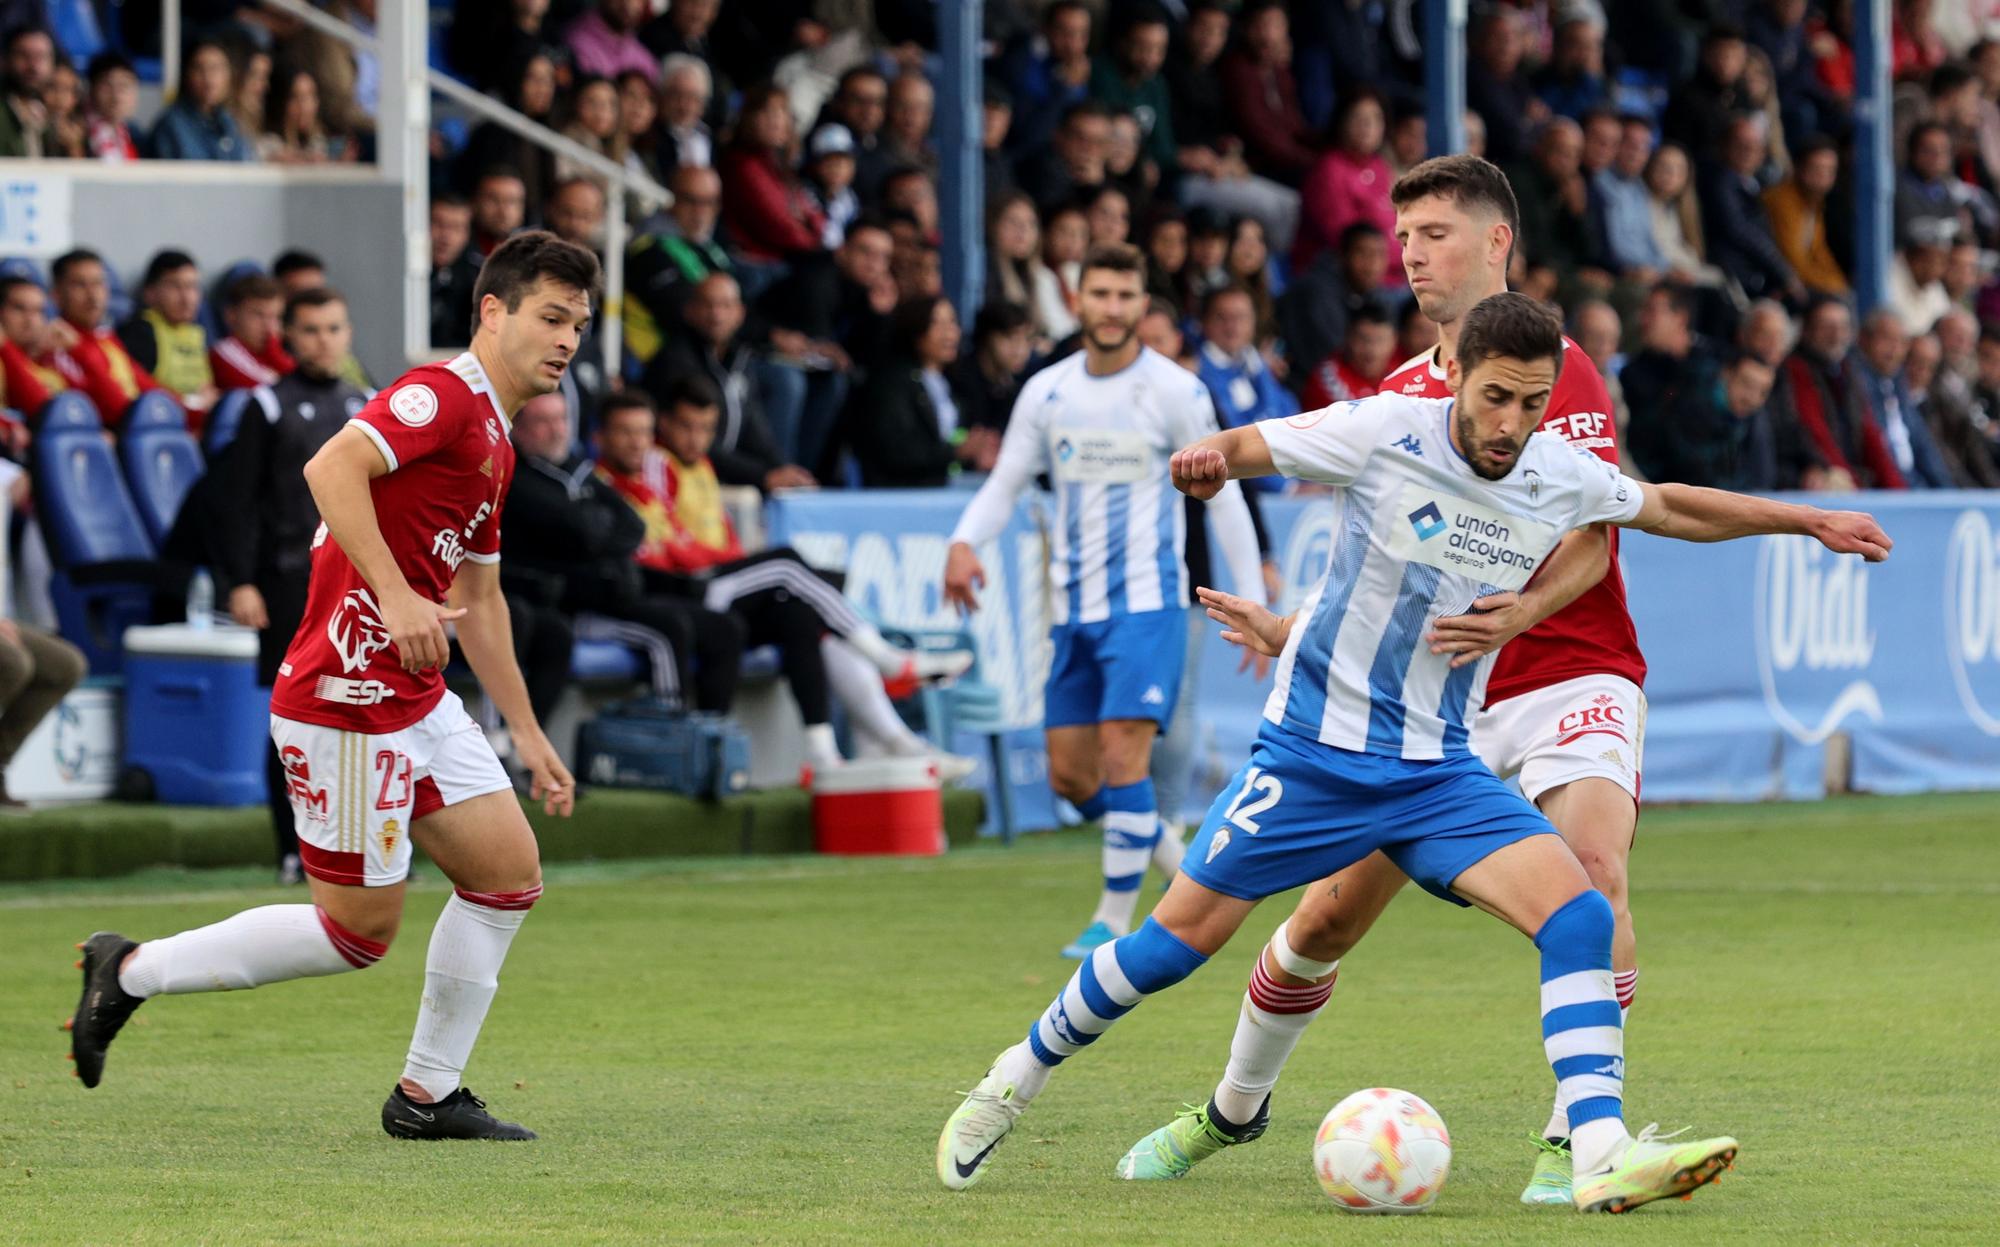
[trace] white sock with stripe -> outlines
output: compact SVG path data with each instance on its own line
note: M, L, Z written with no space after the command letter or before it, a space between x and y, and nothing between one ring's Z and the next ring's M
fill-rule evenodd
M497 989L497 975L514 937L542 889L539 885L526 891L513 893L454 893L439 918L428 949L424 989L402 1078L421 1087L436 1101L455 1092Z
M1630 1009L1635 998L1638 969L1615 972L1613 976L1614 991L1620 1007L1621 1032L1628 1022ZM1569 1134L1569 1121L1567 1108L1559 1083L1551 1114L1542 1136L1550 1140L1566 1140Z
M1315 962L1299 957L1288 945L1283 924L1270 940L1270 954L1290 976L1325 980L1302 985L1281 983L1268 972L1265 953L1260 951L1241 1008L1226 1070L1214 1094L1215 1107L1229 1122L1242 1127L1252 1121L1270 1093L1303 1033L1325 1007L1337 977L1337 962Z
M1610 952L1614 923L1610 903L1599 892L1589 888L1559 908L1534 936L1541 955L1541 1014L1545 1051L1558 1083L1558 1098L1566 1105L1575 1174L1582 1175L1601 1170L1629 1137L1622 1118L1623 1047L1622 1018L1614 987Z
M324 976L365 967L382 957L387 945L363 939L341 928L313 904L270 905L244 911L214 924L143 943L119 974L120 988L137 997L250 989L265 984L300 978Z

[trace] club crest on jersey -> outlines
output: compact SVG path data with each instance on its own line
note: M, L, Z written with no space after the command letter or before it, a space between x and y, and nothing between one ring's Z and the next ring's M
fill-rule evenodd
M1539 473L1532 469L1523 469L1523 478L1526 485L1529 499L1531 504L1538 504L1542 481Z
M378 839L385 859L391 856L402 831L399 820L391 818L384 821L378 833Z
M438 410L438 400L433 390L425 384L417 383L402 387L392 395L388 403L390 410L401 423L413 428L421 428L433 422Z
M381 620L378 605L366 589L352 589L344 595L327 623L326 634L347 673L366 670L375 654L391 645L391 636Z

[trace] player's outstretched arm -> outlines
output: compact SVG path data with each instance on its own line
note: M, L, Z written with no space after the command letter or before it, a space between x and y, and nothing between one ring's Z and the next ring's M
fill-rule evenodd
M965 509L950 538L943 587L944 600L969 614L979 608L976 591L985 587L985 574L976 552L976 547L999 536L1012 516L1016 501L1038 473L1048 468L1041 426L1025 391L1015 407L994 468Z
M1201 500L1213 499L1228 480L1272 475L1276 473L1269 446L1261 432L1253 425L1222 430L1174 453L1169 464L1174 487Z
M543 800L546 813L568 816L573 808L575 785L534 714L515 653L508 607L501 589L498 562L480 562L469 559L460 568L449 596L463 616L458 623L459 646L483 689L506 721L517 758L531 775L530 797Z
M305 466L303 476L330 535L372 590L402 666L411 672L444 665L450 655L443 624L463 614L427 600L411 589L381 534L369 483L391 469L374 442L351 423L329 440Z
M1659 535L1694 542L1716 542L1757 535L1793 534L1813 537L1835 553L1859 553L1870 563L1887 559L1894 542L1868 513L1830 510L1701 487L1674 484L1642 485L1642 504L1637 515L1625 524Z
M1260 602L1201 586L1196 592L1209 618L1225 626L1220 635L1228 642L1241 646L1249 653L1268 658L1280 657L1298 615L1277 616Z

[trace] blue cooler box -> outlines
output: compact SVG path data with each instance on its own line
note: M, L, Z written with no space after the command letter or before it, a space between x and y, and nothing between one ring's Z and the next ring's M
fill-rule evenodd
M265 756L272 747L269 734L270 693L256 682L258 639L255 630L229 626L199 629L183 625L129 627L124 636L125 668L124 764L149 773L157 799L164 803L234 806L261 804L266 800Z

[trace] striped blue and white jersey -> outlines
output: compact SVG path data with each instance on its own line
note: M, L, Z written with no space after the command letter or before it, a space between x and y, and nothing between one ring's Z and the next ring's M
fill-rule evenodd
M1512 473L1495 482L1477 476L1448 437L1454 401L1384 394L1256 425L1269 447L1274 466L1286 476L1333 484L1341 511L1323 579L1299 606L1305 623L1295 627L1281 656L1264 718L1283 729L1344 749L1421 760L1468 753L1469 720L1482 704L1494 655L1453 671L1450 655L1433 655L1425 637L1439 618L1466 613L1476 597L1521 589L1566 532L1595 523L1629 521L1642 506L1642 488L1608 463L1548 432L1530 436Z
M1079 351L1029 378L1014 406L991 480L961 520L952 540L977 544L998 532L1013 498L1039 473L1050 476L1057 504L1051 553L1054 623L1090 623L1130 614L1186 607L1191 600L1184 559L1186 515L1183 496L1171 485L1167 463L1173 452L1219 429L1209 391L1195 376L1153 350L1142 348L1134 362L1115 374L1095 376ZM1218 499L1241 511L1240 493L1232 481L1233 497ZM1249 567L1256 568L1253 537Z

